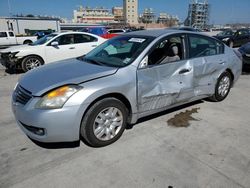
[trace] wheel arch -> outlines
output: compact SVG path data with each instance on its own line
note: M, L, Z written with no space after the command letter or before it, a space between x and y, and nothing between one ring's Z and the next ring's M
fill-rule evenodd
M27 39L25 40L24 40L23 44L29 44L33 43L32 40L28 39Z
M100 96L91 102L86 109L83 115L82 116L82 121L84 117L87 112L91 107L94 104L99 101L106 98L114 98L120 100L126 107L128 111L128 121L126 122L130 123L132 116L132 107L129 100L122 94L120 93L107 93L109 94L105 94L101 96Z
M31 56L35 57L33 56L40 58L42 60L42 64L46 63L45 62L44 57L43 59L40 55L34 54L30 54L25 56L21 59L21 63L25 58L29 57L33 57Z

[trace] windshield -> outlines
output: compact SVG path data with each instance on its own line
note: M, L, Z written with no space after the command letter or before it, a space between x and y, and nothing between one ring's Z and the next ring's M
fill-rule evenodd
M224 36L229 35L233 35L233 31L229 30L224 30L226 31L223 31L219 33L218 32L218 36Z
M134 61L138 56L148 45L154 38L152 37L130 36L120 36L109 40L104 43L90 52L85 56L82 59L87 62L101 65L117 67L123 67L128 65Z
M48 35L47 35L43 37L31 44L32 46L45 44L46 42L50 40L56 36L58 35L56 34L50 34Z

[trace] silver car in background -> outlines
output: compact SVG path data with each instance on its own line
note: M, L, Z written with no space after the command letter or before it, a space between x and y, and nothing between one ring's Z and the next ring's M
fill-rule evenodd
M203 98L209 98L214 101L221 101L226 98L231 88L241 75L242 63L238 54L218 40L201 34L186 31L168 30L155 30L149 31L145 30L124 34L107 41L83 57L67 60L44 66L26 73L19 81L13 93L12 107L18 124L29 137L40 142L69 142L79 140L81 135L91 146L98 147L105 146L114 142L121 136L127 124L135 124L139 118Z

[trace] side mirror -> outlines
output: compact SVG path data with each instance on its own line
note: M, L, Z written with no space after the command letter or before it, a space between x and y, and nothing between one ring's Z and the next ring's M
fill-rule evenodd
M144 58L140 63L139 68L144 68L148 66L148 56L144 57Z
M56 41L53 41L51 44L51 46L55 46L54 47L59 45L60 44Z

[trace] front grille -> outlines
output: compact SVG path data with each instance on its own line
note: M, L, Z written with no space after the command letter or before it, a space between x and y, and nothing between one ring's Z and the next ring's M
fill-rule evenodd
M31 92L30 92L19 85L18 84L14 92L14 101L18 103L20 103L24 105L32 98Z

